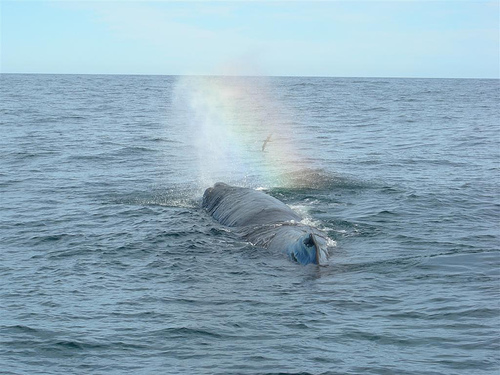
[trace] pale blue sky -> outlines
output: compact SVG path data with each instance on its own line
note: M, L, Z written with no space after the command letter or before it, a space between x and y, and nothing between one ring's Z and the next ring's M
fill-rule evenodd
M4 73L93 73L116 74L213 74L327 76L499 78L499 1L311 1L306 2L264 1L192 1L184 2L162 1L0 1L1 26L0 71Z

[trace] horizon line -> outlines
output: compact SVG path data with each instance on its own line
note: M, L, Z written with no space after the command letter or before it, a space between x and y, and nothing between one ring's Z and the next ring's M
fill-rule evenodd
M28 72L0 72L0 75L71 75L106 76L154 76L177 77L208 77L257 78L315 78L360 79L465 79L488 80L500 80L500 77L439 77L417 76L337 76L315 75L270 75L222 74L165 74L143 73L50 73L44 72L40 73Z

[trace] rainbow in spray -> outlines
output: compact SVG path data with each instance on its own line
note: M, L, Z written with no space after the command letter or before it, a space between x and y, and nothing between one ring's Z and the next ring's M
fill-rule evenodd
M254 187L290 186L289 174L296 170L307 168L305 161L299 154L294 136L294 110L279 102L277 91L267 77L190 76L179 78L175 90L175 101L177 109L185 112L184 119L188 136L193 144L193 152L197 153L199 181L201 185L208 186L218 181ZM262 145L269 135L271 140L263 152Z

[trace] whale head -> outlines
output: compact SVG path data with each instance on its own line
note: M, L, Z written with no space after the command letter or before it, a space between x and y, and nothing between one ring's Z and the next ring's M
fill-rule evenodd
M287 247L286 252L292 260L304 265L311 263L321 265L326 265L328 256L327 243L325 239L312 233L309 233L302 236L295 242L291 244Z

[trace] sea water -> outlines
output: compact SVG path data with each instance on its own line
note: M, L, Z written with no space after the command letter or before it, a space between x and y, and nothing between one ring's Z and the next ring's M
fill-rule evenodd
M259 374L288 373L325 374L498 374L500 367L500 89L499 80L441 79L214 77L59 75L1 75L0 87L0 372L4 374ZM217 181L263 190L290 205L310 224L326 232L331 239L329 266L298 266L279 254L252 246L212 219L200 206L203 190Z

